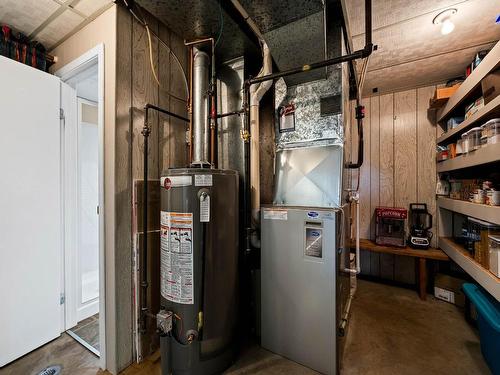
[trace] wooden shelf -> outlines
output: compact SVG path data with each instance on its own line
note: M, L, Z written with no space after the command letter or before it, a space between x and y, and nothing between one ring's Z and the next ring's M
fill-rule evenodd
M454 93L440 112L438 116L438 122L442 122L447 119L458 106L468 100L469 98L471 103L474 98L470 98L469 95L479 88L481 84L481 80L488 74L500 66L500 43L497 43L478 66L461 85L458 90Z
M464 215L469 216L482 220L496 224L500 224L500 206L493 206L481 204L478 204L466 201L452 199L444 197L438 197L437 201L438 207L442 208L459 213Z
M459 169L468 168L481 165L486 164L493 162L500 161L500 143L495 144L490 144L483 147L479 149L463 155L437 163L437 172L444 172L451 171Z
M361 249L374 252L391 254L405 256L430 259L437 260L442 260L444 261L449 260L448 256L441 250L436 248L422 249L415 249L408 247L401 247L378 245L373 241L366 239L360 239L360 247ZM354 240L351 244L351 247L355 247L355 243Z
M461 246L457 244L450 238L444 237L439 237L439 245L441 249L443 249L446 254L469 274L473 278L493 296L500 302L500 279L498 278L474 260L466 250Z
M487 121L493 118L500 116L500 95L499 95L473 115L466 120L461 123L460 125L453 129L444 133L437 140L438 145L447 141L450 142L466 130L475 126L480 126Z

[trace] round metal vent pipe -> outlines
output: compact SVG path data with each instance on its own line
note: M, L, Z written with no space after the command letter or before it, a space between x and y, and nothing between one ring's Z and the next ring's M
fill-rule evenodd
M193 90L192 94L193 102L193 156L192 165L203 166L210 165L209 159L210 145L209 120L209 79L210 73L209 68L210 62L210 58L208 54L195 48L193 63Z

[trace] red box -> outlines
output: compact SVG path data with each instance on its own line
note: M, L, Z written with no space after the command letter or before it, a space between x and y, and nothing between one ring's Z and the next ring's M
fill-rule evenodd
M406 243L405 222L408 215L407 209L395 207L378 207L375 209L376 223L376 235L375 242L380 245L405 247Z

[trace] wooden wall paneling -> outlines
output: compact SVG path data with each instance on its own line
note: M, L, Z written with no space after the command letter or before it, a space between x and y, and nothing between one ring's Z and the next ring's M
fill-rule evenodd
M370 150L370 117L371 113L370 98L366 98L362 103L365 107L365 118L363 121L363 137L364 141L363 150L364 157L362 166L357 172L359 175L359 186L360 222L360 238L369 238L370 234ZM372 274L371 269L371 261L372 253L367 251L361 251L361 268L364 274ZM358 144L356 144L356 154L353 155L353 159L357 161ZM356 143L360 139L356 136ZM357 122L355 122L357 131Z
M132 92L133 120L133 137L132 141L133 149L133 158L132 179L143 179L143 149L144 145L141 131L143 126L144 114L143 108L146 103L158 104L158 88L153 76L150 65L147 33L144 27L137 22L133 21L133 32L132 49L133 53ZM151 128L151 132L149 140L148 168L150 173L149 178L158 178L158 144L156 140L158 139L158 113L155 111L149 111L149 119ZM158 21L150 16L147 12L144 12L145 16L150 27L154 32L158 33ZM158 50L158 42L152 38L153 58L157 72Z
M380 149L379 164L380 162L379 193L379 197L380 205L392 207L394 204L394 94L388 94L386 95L381 95L379 99L379 105L380 117L379 128L380 140L379 138Z
M186 139L186 131L188 128L188 124L182 120L170 118L171 129L169 142L170 148L170 167L182 167L187 165L188 161L188 151ZM188 118L187 105L188 94L186 90L186 85L183 77L184 73L177 63L174 61L174 57L170 54L170 92L173 96L170 99L171 111ZM178 58L189 78L188 67L188 50L185 46L182 38L173 32L170 33L170 46Z
M158 87L151 70L149 55L148 38L145 28L137 22L133 20L132 45L132 85L131 89L132 95L133 128L132 139L132 180L143 180L143 154L144 146L143 137L141 133L144 119L144 104L149 103L158 105ZM158 112L149 110L149 117L151 132L149 137L148 160L149 179L158 179ZM143 358L155 350L158 344L154 321L149 318L147 328L147 333L141 336L141 352ZM153 61L156 72L158 72L158 41L152 37ZM152 31L158 34L158 21L148 13L143 12ZM157 267L151 263L147 265L148 269L149 283L156 279ZM148 288L148 305L153 306L155 297L152 293L152 288ZM149 249L153 249L154 241L148 241ZM137 242L139 250L141 250L141 241ZM153 254L148 259L153 259L157 254Z
M170 86L171 68L170 51L159 43L158 58L158 74L161 85L158 89L158 101L160 107L170 110ZM158 128L159 132L158 145L158 161L159 159L158 171L160 175L165 170L170 166L170 159L169 155L171 144L170 146L171 129L169 120L169 116L161 113L159 115L159 123ZM159 37L168 45L170 45L170 30L160 22L159 27Z
M394 94L388 94L379 96L379 143L380 147L379 162L379 205L386 206L392 207L394 204ZM394 255L388 254L380 254L380 277L392 280L394 277Z
M433 226L432 231L434 234L432 241L432 246L437 247L437 226L435 190L436 180L436 163L434 162L436 138L436 125L429 120L427 114L427 109L429 105L429 100L434 95L435 89L434 85L417 89L417 151L418 155L417 162L417 201L420 203L426 203L429 211L433 217Z
M417 196L417 170L416 105L417 101L416 94L416 90L409 90L400 92L394 94L394 160L394 194L395 206L399 207L408 208L410 202L416 202ZM414 259L407 257L396 257L395 261L394 274L395 280L410 284L415 284L415 264Z
M132 191L131 169L132 165L131 142L131 132L132 126L130 109L131 105L131 86L132 66L131 55L132 33L132 20L130 14L122 7L117 7L117 37L116 58L120 63L116 65L116 74L115 133L115 205L116 209L115 218L115 253L116 269L130 271L115 273L116 285L126 285L130 287L117 288L116 300L121 302L116 304L116 314L120 319L121 327L127 328L116 330L117 342L123 343L122 350L116 352L119 357L126 354L126 358L117 358L120 366L128 364L133 356L133 316L131 306L133 306L132 295L132 235L131 231ZM123 306L127 307L125 311L119 310Z
M370 142L370 205L369 209L370 225L370 233L368 238L375 240L375 217L374 215L375 209L379 204L380 165L380 136L380 96L375 96L370 98L370 125L369 138L366 142ZM380 276L380 253L371 253L370 260L370 271L373 276Z

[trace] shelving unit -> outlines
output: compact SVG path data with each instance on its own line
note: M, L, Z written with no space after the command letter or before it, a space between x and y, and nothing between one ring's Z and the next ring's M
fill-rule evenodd
M439 247L454 261L461 267L493 296L498 300L500 300L500 279L487 270L475 261L463 247L457 244L450 238L444 237L439 237Z
M497 161L500 157L500 143L496 144L491 144L469 153L459 156L455 158L446 160L437 164L437 173L445 172L478 166L479 166Z
M480 88L482 79L491 72L500 66L500 43L497 43L483 60L479 66L472 72L448 101L446 105L440 111L438 115L438 122L441 123L447 120L447 119L456 108L470 98L471 94L476 93Z
M479 126L489 120L493 118L500 117L500 96L498 96L490 102L473 115L466 120L461 123L460 125L453 129L444 133L437 140L437 144L448 143L456 139L465 131L475 126Z
M500 206L493 206L475 203L443 197L439 197L437 201L438 207L469 216L496 224L500 224Z
M453 241L454 233L453 224L454 220L453 215L456 213L500 225L500 206L492 206L481 204L476 204L468 201L456 200L445 197L437 197L437 203L438 211L439 247L455 262L477 282L482 286L495 298L500 301L500 278L498 278L480 264L461 246ZM462 84L439 113L438 118L438 124L445 128L447 119L458 113L457 109L478 98L481 94L481 80L491 72L500 67L500 43L497 43L480 64ZM460 172L465 169L468 176L474 176L475 169L485 171L480 167L488 164L500 162L500 144L492 144L458 157L437 163L436 168L437 173L452 172ZM463 132L473 127L480 126L490 119L500 116L500 96L497 96L476 113L454 129L446 132L437 139L437 144L447 145L458 139Z

